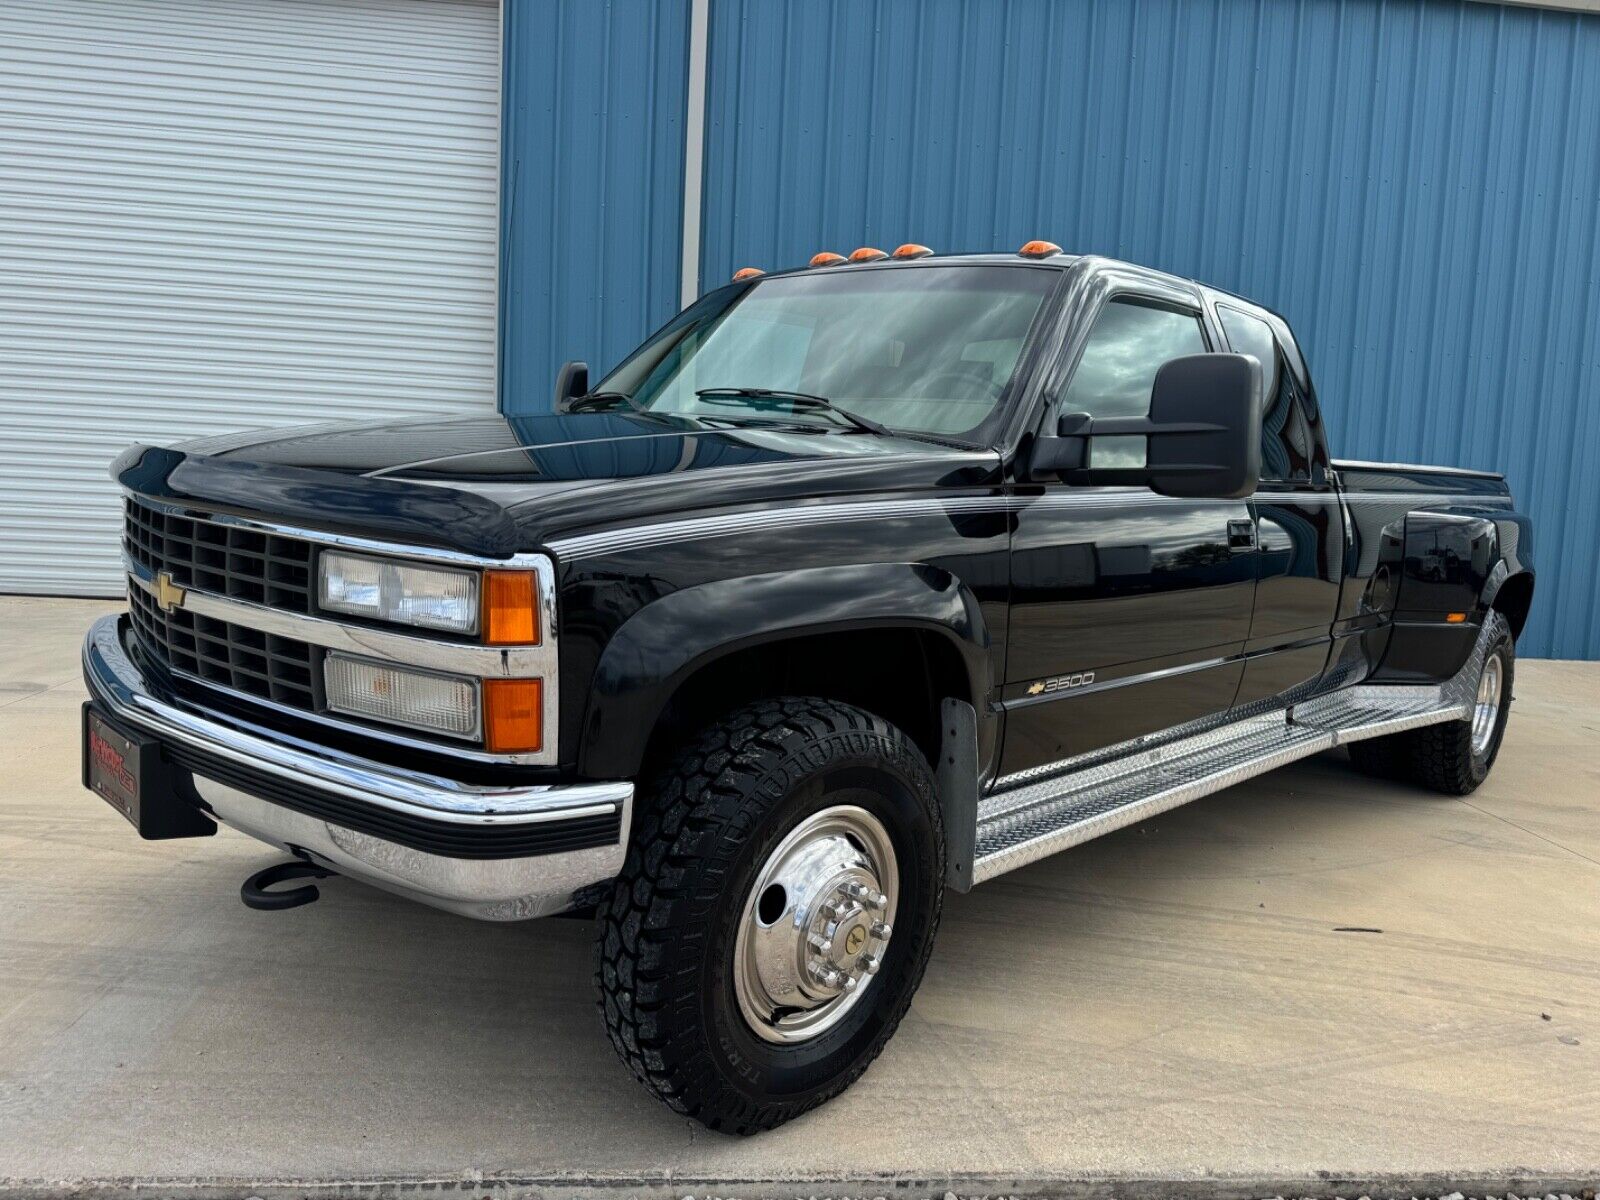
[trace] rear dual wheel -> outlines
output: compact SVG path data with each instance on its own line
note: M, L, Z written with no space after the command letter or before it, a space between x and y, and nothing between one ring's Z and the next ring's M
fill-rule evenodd
M860 709L821 699L795 698L754 704L707 729L641 798L627 861L598 917L597 988L612 1044L642 1083L669 1105L713 1128L744 1134L776 1126L840 1093L864 1072L898 1026L922 977L940 916L945 848L931 771L915 745L897 728Z
M1500 750L1510 710L1515 667L1515 645L1510 629L1502 614L1490 612L1489 643L1479 673L1469 717L1349 745L1349 755L1357 767L1370 775L1415 783L1449 795L1466 795L1475 790L1487 777Z

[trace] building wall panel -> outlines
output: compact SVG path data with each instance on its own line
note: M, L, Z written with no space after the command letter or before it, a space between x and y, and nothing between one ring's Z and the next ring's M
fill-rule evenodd
M612 364L678 308L688 24L688 0L612 0L572 4L562 0L507 0L504 13L505 74L503 130L500 389L502 410L511 413L549 411L556 368L567 359L585 359L596 371Z
M1593 384L1600 332L1600 16L1442 0L804 0L716 0L712 7L702 271L709 287L743 265L794 266L817 250L920 241L945 251L1005 248L1042 235L1073 250L1123 256L1239 291L1283 311L1306 343L1339 455L1503 469L1540 528L1540 587L1524 653L1600 658L1600 415Z

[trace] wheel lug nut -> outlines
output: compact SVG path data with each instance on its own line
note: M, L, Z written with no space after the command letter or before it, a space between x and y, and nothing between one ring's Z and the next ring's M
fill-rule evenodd
M892 935L892 926L885 922L879 921L872 924L871 931L872 936L881 939L886 940Z
M808 967L808 972L814 980L824 986L837 988L843 986L848 977L838 970L813 961Z
M831 953L833 946L832 938L824 937L821 933L812 932L808 938L809 944L820 953L825 954Z
M863 955L858 962L858 966L868 975L873 975L877 973L881 965L881 961L877 956L870 955Z

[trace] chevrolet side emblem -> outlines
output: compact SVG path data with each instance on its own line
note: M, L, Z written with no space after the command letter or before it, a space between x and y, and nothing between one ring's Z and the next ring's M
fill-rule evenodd
M155 595L158 606L163 613L169 613L184 604L186 593L185 589L175 584L169 572L162 571L157 575L155 583Z
M1095 672L1084 672L1071 675L1050 678L1033 682L1025 689L1028 696L1036 696L1047 693L1053 693L1085 687L1094 683L1096 676Z

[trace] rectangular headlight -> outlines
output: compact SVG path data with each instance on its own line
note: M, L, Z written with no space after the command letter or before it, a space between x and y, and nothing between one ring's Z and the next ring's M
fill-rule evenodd
M408 563L336 551L323 551L319 564L319 604L322 609L407 625L464 634L476 633L478 622L478 572Z
M324 658L324 678L326 702L329 710L460 738L478 738L481 729L479 687L476 679L413 670L330 652Z

